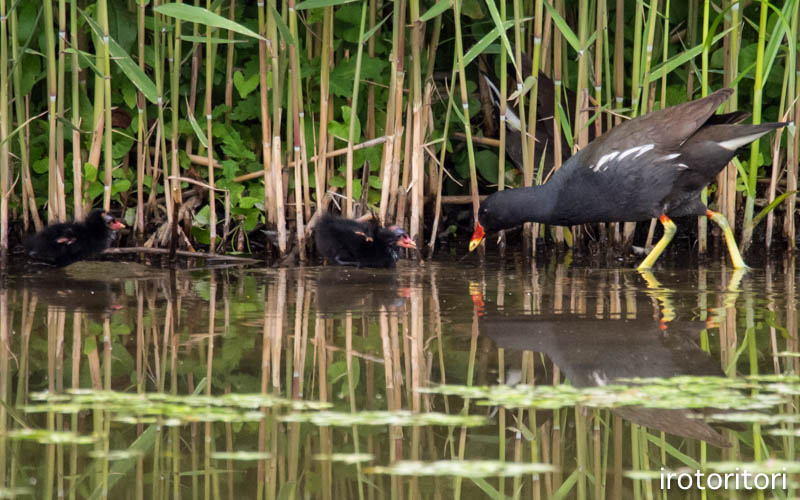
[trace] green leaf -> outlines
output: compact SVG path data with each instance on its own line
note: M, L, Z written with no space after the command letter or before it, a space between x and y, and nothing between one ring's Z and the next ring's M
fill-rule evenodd
M349 130L352 112L351 106L342 105L341 109L344 120L344 124L348 131L348 133L345 137L345 140L348 140L349 136ZM361 126L357 114L352 117L355 118L354 127L353 140L358 141L361 136Z
M340 123L336 121L331 120L328 124L328 133L339 139L346 142L348 138L349 130L347 126Z
M701 53L703 49L703 44L701 43L692 48L681 52L669 59L652 70L649 75L648 83L661 79L664 74L668 74L678 67L681 66ZM711 44L711 45L715 44L736 27L732 27L715 36Z
M560 118L560 124L566 140L567 140L570 150L572 150L573 146L573 136L571 127L569 122L568 115L564 110L560 102L559 101L557 112Z
M84 179L89 182L95 182L97 179L97 174L98 172L97 167L92 164L87 162L88 163L84 163L83 174Z
M255 73L246 79L241 71L236 71L234 74L233 81L234 85L238 92L241 98L245 98L254 90L259 86L259 74Z
M330 79L331 92L340 97L351 97L353 90L353 84L356 72L356 58L352 57L348 60L337 64L331 72ZM361 81L372 80L383 82L388 81L387 76L387 72L389 63L379 58L363 55L361 66L360 77Z
M328 367L327 372L327 382L332 385L336 383L347 374L347 367L345 361L338 361L333 363Z
M319 8L336 6L354 2L356 0L307 0L302 2L301 2L295 6L295 10L312 9Z
M498 182L498 155L493 151L486 149L475 152L475 162L477 169L481 176L489 182L494 184Z
M187 114L192 127L202 146L207 149L208 147L208 141L203 131L200 127L193 114L191 112Z
M266 39L253 31L240 24L218 15L206 9L185 4L170 3L153 8L155 12L178 19L189 22L232 31L259 40L266 41Z
M108 42L108 47L111 57L120 69L131 82L140 90L147 100L154 104L158 103L158 92L154 83L149 78L130 57L127 53L113 38L109 37ZM102 29L96 21L82 11L81 13L94 32L95 36L100 40L104 38Z
M500 35L500 31L496 27L489 32L466 52L464 56L464 65L467 66L476 57L485 51L488 46ZM503 26L504 30L508 30L513 25L513 21L506 21Z
M466 16L473 20L482 19L486 16L481 6L480 0L462 0L461 13Z
M295 45L293 36L280 15L277 11L272 4L268 4L271 14L281 35L287 43L288 45L293 46Z
M241 208L248 209L252 208L259 200L256 198L248 196L244 197L242 197L239 201L239 205Z
M255 161L256 159L255 153L245 144L239 133L235 128L226 125L223 137L223 142L222 149L225 154L232 158L243 160L248 160Z
M438 16L447 10L451 8L452 2L451 0L439 0L439 1L421 16L420 15L419 21L424 22L428 21Z
M368 31L364 34L360 41L363 43L367 42L373 35L388 19L390 15L387 15L384 19L377 23Z
M33 162L32 167L33 171L37 174L44 174L48 172L49 168L49 162L48 158L42 158Z
M195 226L208 226L210 219L210 209L209 205L205 205L202 209L195 213L193 224Z
M574 32L571 29L566 21L561 16L555 8L551 6L549 1L545 1L544 4L560 32L576 52L580 53L582 49L578 38Z
M789 196L793 194L797 193L797 191L788 191L780 195L768 205L761 210L753 219L751 224L753 228L758 225L761 220L773 210Z
M504 23L501 19L494 0L486 0L486 4L488 8L496 29L499 33L503 44L508 55L508 60L513 63L514 67L518 69L516 65L516 59L506 32L507 28L503 30Z
M330 186L337 187L341 189L346 187L346 181L344 177L340 175L334 175L336 176L331 176L331 177L328 182Z
M128 191L131 186L131 182L127 179L121 179L116 181L112 184L112 188L111 192L112 196L118 193Z
M258 210L252 210L247 213L245 220L244 225L245 230L249 232L254 230L257 225L259 221L259 217L260 215Z
M89 184L87 191L87 196L92 200L96 199L103 194L104 190L104 184L100 182L96 181Z

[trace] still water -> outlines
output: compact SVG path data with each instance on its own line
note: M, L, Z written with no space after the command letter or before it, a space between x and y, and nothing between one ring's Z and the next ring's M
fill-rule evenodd
M315 267L274 269L228 267L170 271L131 263L83 262L63 270L10 276L0 291L0 497L153 499L158 498L319 499L582 498L794 498L797 490L800 383L798 376L797 269L790 259L742 274L720 266L640 272L630 269L585 268L557 262L506 261L401 263L395 271Z

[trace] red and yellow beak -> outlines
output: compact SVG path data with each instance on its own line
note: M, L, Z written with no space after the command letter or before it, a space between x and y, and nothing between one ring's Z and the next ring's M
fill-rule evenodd
M109 226L111 230L118 230L126 228L125 224L116 219L114 220L113 220Z
M405 235L397 241L396 245L402 247L411 249L415 249L417 248L416 244L409 236Z
M481 226L479 222L476 222L476 226L470 241L469 246L469 251L472 252L478 247L485 236L485 232L483 227Z

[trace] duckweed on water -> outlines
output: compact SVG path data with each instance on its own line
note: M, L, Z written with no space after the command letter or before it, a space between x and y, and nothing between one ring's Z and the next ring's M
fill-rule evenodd
M23 410L28 413L55 412L65 414L72 414L88 410L100 410L112 412L114 421L131 424L156 423L167 426L176 426L193 422L249 422L262 420L263 416L260 410L264 408L284 407L294 410L310 410L326 408L331 404L302 401L295 401L263 394L228 394L217 396L178 396L159 393L134 394L111 391L76 390L60 394L45 392L31 394L32 400L44 402L25 406Z
M630 379L636 385L610 385L598 387L579 388L567 385L517 386L466 386L444 385L433 388L420 389L420 392L447 395L453 395L476 400L478 405L496 405L512 408L556 409L578 405L599 408L611 408L627 406L668 409L681 408L709 408L747 410L762 410L772 408L784 401L782 395L792 394L781 384L761 383L757 380L716 377L676 377L669 379ZM795 390L800 391L800 385L790 385Z
M34 492L33 488L23 487L18 487L14 488L0 488L0 499L10 498L17 498L21 496L33 496Z
M95 451L88 452L89 457L97 459L102 459L110 461L127 460L144 456L144 451L136 449L130 449L126 450Z
M267 460L272 458L272 454L267 452L245 451L238 451L236 452L215 452L211 454L211 459L222 460L253 461Z
M29 441L34 441L41 444L93 444L101 438L97 435L83 436L73 432L65 431L54 431L30 429L11 430L4 435L10 439Z
M426 426L430 425L474 427L486 425L488 421L484 416L449 415L438 413L413 413L409 411L365 411L354 413L327 411L299 413L290 414L280 418L285 422L306 422L321 426L350 426L354 425L373 426L395 425L400 426Z
M313 456L313 460L323 461L327 461L348 464L354 464L368 462L375 459L374 455L366 453L335 453L330 455L322 454L317 454Z
M513 463L489 460L462 461L458 460L441 460L432 462L412 461L400 461L388 466L374 467L368 468L366 472L378 474L419 476L456 476L473 478L480 477L510 477L549 472L554 470L553 466L540 463Z
M800 462L771 459L761 462L708 462L705 467L709 470L722 473L731 472L737 472L746 470L753 474L792 473L796 473L800 472Z
M320 409L328 408L332 404L311 401L293 400L265 394L225 394L217 396L195 395L173 395L161 393L150 393L136 394L113 391L79 390L68 390L64 393L40 392L31 394L31 399L35 401L44 401L50 403L67 403L81 405L88 409L105 409L102 405L128 405L132 406L163 403L196 407L210 406L249 409L276 407L288 407L295 410Z
M705 419L711 422L724 422L752 424L773 425L784 423L800 423L800 415L792 415L788 414L780 415L771 415L762 413L746 412L733 412L731 413L717 413L707 416Z

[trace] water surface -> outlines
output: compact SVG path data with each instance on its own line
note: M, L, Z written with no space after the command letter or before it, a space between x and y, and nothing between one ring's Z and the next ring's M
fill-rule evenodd
M798 383L797 274L793 260L739 274L723 267L657 270L645 274L629 269L590 269L553 262L508 261L402 263L394 270L311 267L286 269L228 268L171 271L127 263L86 262L61 270L11 276L0 290L0 472L0 496L155 498L682 498L686 491L662 489L664 472L786 474L786 482L762 495L786 499L795 496ZM704 490L709 498L749 497L750 491Z

